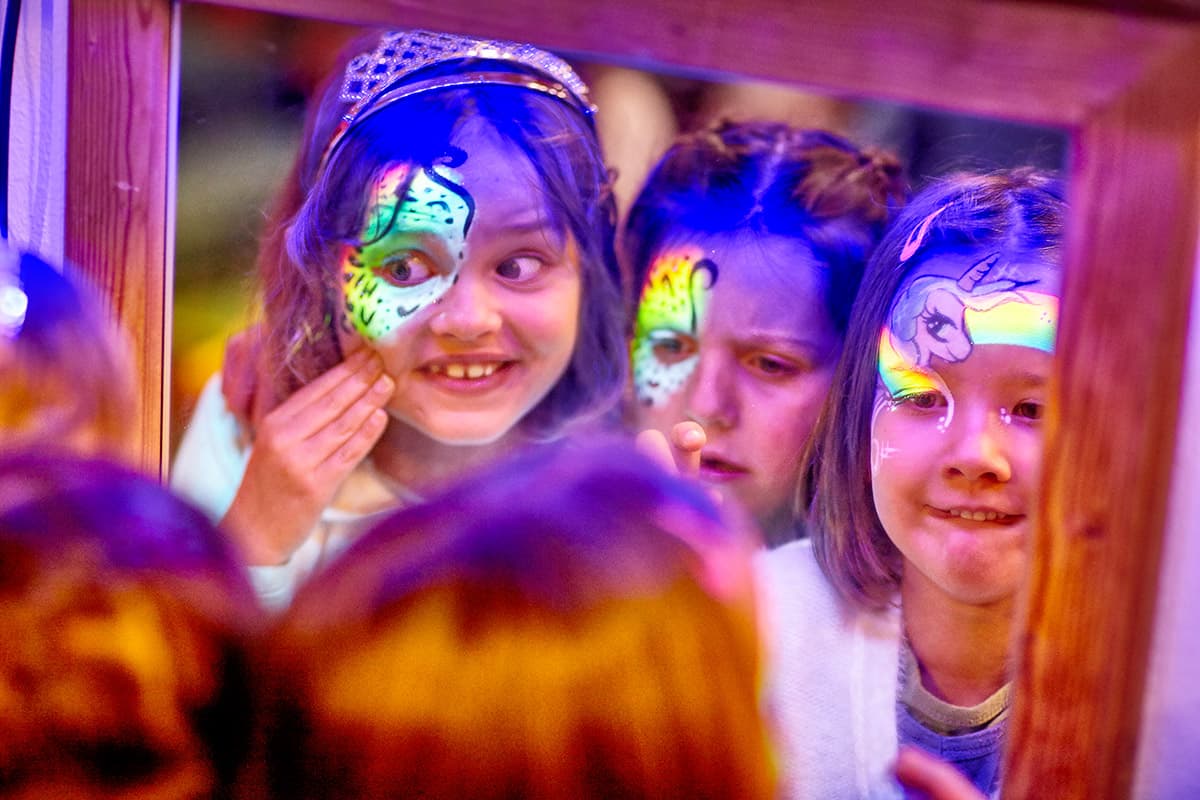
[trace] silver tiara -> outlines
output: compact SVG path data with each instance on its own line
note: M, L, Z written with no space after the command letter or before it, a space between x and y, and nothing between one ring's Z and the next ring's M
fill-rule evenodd
M574 107L590 121L597 108L591 103L589 88L566 61L533 45L420 30L385 32L374 50L354 57L347 66L340 95L341 102L353 104L344 115L325 152L322 163L327 162L351 126L394 101L432 90L458 86L485 84L513 85L551 95ZM411 75L429 66L465 59L512 63L544 77L543 81L527 74L479 68L423 80L405 81Z
M0 337L13 339L20 333L25 321L28 308L28 297L24 290L20 281L20 252L0 242Z

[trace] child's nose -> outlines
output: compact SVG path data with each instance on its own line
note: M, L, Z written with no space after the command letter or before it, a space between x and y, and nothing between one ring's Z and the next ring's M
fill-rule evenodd
M736 394L736 381L730 364L718 354L706 353L702 349L697 367L685 389L686 395L685 412L688 417L698 422L707 430L721 428L731 428L737 425L740 414L739 404Z
M971 481L984 481L1007 482L1012 478L1012 465L1009 457L1005 423L1001 419L999 411L959 408L956 419L951 420L946 435L952 438L947 454L945 469L950 476L960 475Z
M430 322L430 331L439 336L446 336L465 341L471 341L499 330L502 325L502 317L495 297L485 281L462 270L455 283L442 297L436 306Z

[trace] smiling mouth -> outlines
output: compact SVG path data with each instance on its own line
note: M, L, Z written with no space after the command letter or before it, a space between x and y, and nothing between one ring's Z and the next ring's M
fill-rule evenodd
M933 510L943 517L965 520L975 522L994 522L1000 524L1012 524L1024 518L1024 514L1010 514L988 509L951 508L947 509L934 508Z
M443 376L456 380L477 380L486 378L509 366L513 362L489 362L467 363L454 362L442 364L430 364L424 370L433 376Z

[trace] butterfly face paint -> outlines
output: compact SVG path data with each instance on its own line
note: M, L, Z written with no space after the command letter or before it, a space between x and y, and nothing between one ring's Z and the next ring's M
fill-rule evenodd
M474 200L461 184L461 177L451 168L464 160L465 154L457 150L444 163L422 168L403 164L392 167L376 182L358 244L346 248L342 265L346 321L368 341L377 341L390 335L417 312L440 299L453 284L465 256L465 241L474 213Z
M684 386L699 360L696 338L710 299L710 291L717 281L719 269L713 261L703 257L703 251L693 245L664 252L652 265L642 290L631 350L634 390L639 403L650 406L660 405Z

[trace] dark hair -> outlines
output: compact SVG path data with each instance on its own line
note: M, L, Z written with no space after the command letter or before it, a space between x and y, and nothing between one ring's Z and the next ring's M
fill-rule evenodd
M268 649L279 661L268 720L278 720L265 762L273 796L286 797L761 797L773 795L774 782L757 692L760 658L749 562L757 541L742 522L730 524L703 489L657 467L626 443L548 445L494 464L428 502L392 515L355 542L342 558L301 588Z
M891 603L900 577L900 556L880 524L873 502L870 465L870 423L878 376L879 337L896 295L907 276L934 255L995 250L1011 261L1022 258L1058 265L1066 210L1063 187L1056 178L1029 168L985 175L955 174L923 189L897 218L871 258L851 315L845 344L828 397L807 452L796 504L801 513L807 508L807 523L817 560L835 588L847 600L862 607L879 608ZM939 208L917 253L902 264L899 256L909 236Z
M75 796L83 790L140 790L167 785L192 796L229 797L250 750L254 674L251 662L261 614L247 576L221 533L200 513L153 480L103 461L69 459L26 453L0 459L0 638L0 683L21 687L21 709L7 711L0 735L0 794L29 792L31 796Z
M608 175L591 122L575 107L543 93L505 85L449 87L397 100L349 129L329 164L321 166L326 147L348 105L339 100L340 72L335 72L325 89L321 103L308 117L304 142L272 215L274 229L265 241L259 259L270 363L279 365L275 390L283 398L342 359L334 329L341 305L333 300L341 287L336 251L359 236L367 201L367 189L391 164L430 164L442 155L451 137L467 122L484 124L530 159L549 208L549 221L573 237L580 255L583 303L575 352L565 374L522 423L532 435L551 435L576 418L586 418L609 411L620 396L625 366L620 280L613 245L615 211ZM423 77L462 72L464 62L451 62L421 71ZM350 47L350 56L372 49L377 34ZM521 70L520 64L502 64L496 69Z
M713 234L745 230L801 239L810 247L816 260L827 268L826 304L838 332L844 332L849 311L867 258L905 195L899 163L893 156L857 147L838 136L824 131L796 129L784 123L720 121L705 129L681 136L654 168L631 209L623 232L622 247L634 292L643 283L654 256L670 233L681 229Z

